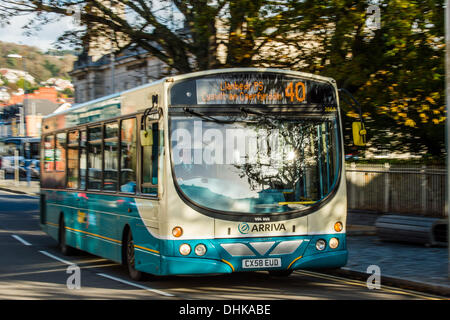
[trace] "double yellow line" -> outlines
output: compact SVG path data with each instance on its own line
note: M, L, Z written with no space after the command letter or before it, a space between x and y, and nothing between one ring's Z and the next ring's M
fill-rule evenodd
M333 281L345 284L350 285L358 286L367 288L367 284L365 282L357 280L349 280L347 279L325 274L308 271L301 270L297 270L296 273L299 274ZM427 295L417 292L409 290L396 288L388 286L382 285L380 289L378 289L386 292L404 295L409 295L417 298L429 300L447 300L446 298L433 295Z

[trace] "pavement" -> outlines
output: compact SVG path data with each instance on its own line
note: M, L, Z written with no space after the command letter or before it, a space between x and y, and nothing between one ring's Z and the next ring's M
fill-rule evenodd
M327 273L365 281L372 275L371 266L379 267L380 273L381 285L397 287L450 297L449 259L447 247L432 247L414 244L387 242L379 240L376 234L375 221L381 214L365 211L349 211L347 221L347 246L349 253L348 262L346 266L337 270L327 270L323 272ZM0 190L27 195L39 195L39 181L31 181L29 186L25 180L15 184L13 180L0 180Z
M39 195L40 191L40 181L38 181L34 180L29 183L26 181L16 181L12 179L6 179L4 180L0 180L0 190L11 192L19 194L24 194L36 196Z
M383 214L360 211L349 211L347 221L347 246L349 253L348 262L346 266L338 270L328 271L331 273L360 280L367 280L372 273L367 271L370 266L375 266L379 267L381 279L381 285L387 285L436 294L444 295L450 297L450 288L448 247L429 246L414 244L382 241L376 236L375 220Z

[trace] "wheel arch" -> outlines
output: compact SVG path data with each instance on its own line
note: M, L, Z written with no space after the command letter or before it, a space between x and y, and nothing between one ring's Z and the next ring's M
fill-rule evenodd
M126 265L127 261L126 260L126 244L129 231L130 232L132 232L131 229L130 225L128 223L123 227L122 234L121 244L122 242L121 259L122 265Z

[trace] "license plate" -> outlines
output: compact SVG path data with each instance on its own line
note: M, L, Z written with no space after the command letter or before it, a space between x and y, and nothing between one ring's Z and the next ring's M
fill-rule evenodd
M281 258L267 258L265 259L243 259L242 262L242 268L270 268L281 267Z

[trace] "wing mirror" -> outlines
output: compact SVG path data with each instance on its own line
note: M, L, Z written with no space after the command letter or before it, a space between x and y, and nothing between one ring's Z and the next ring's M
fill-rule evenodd
M365 146L366 144L366 136L367 132L366 130L363 122L353 122L352 124L353 142L355 146Z
M151 126L150 128L141 130L140 132L140 136L141 146L152 146L153 144L153 134Z

